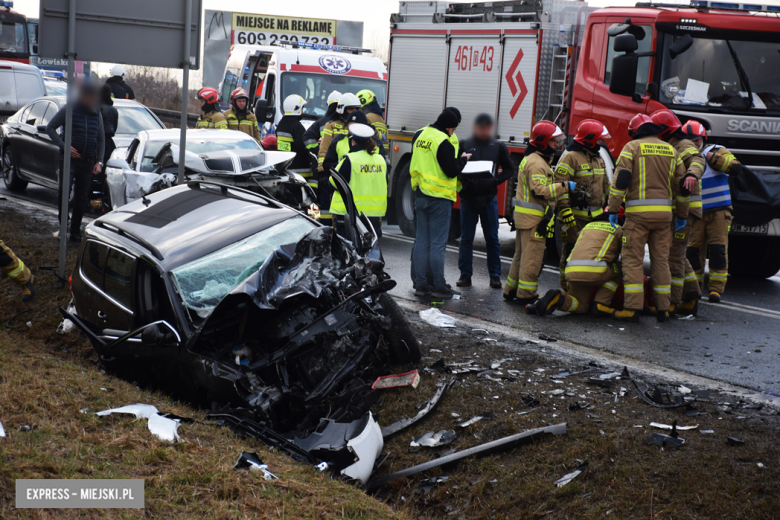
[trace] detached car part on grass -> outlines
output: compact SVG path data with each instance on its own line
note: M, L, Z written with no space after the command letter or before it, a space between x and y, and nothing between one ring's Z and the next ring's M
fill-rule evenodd
M326 227L269 198L237 188L199 180L153 194L98 219L88 226L73 281L76 315L60 309L61 313L89 336L104 365L124 377L166 389L178 397L212 406L216 415L238 430L253 430L260 439L270 431L290 434L268 441L302 457L301 453L282 441L312 430L326 417L345 422L361 419L376 398L371 386L378 376L387 375L391 362L412 362L420 359L419 345L397 304L385 293L396 285L384 271L375 236L366 216L357 214L348 185L337 178L337 187L348 204L347 227L351 242L338 237L332 228ZM120 284L128 286L127 300L111 292ZM125 314L124 331L111 319ZM101 243L109 250L101 254Z

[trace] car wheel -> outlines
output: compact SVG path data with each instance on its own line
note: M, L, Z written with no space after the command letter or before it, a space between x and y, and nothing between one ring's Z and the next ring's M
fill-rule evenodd
M17 169L16 169L11 146L7 144L3 148L2 167L3 179L7 190L20 192L24 191L28 185L28 182L24 181L19 178Z
M409 168L410 163L407 160L400 169L394 193L395 210L395 214L399 227L404 235L410 237L415 237L416 233L414 221L414 193L411 186L411 178Z
M382 308L380 312L391 320L391 325L388 339L390 350L391 361L394 363L402 363L415 362L421 359L422 356L419 343L408 322L405 315L394 299L385 292L379 296L378 300Z
M780 237L737 235L731 235L727 238L729 242L728 249L729 274L735 278L760 279L772 277L780 270Z

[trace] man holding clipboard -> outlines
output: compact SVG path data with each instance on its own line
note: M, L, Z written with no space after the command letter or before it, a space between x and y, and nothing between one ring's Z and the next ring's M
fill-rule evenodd
M473 264L473 242L478 220L481 224L487 247L487 262L491 288L502 288L500 277L501 273L500 246L498 236L499 220L497 194L499 185L509 179L516 170L506 145L494 138L494 120L489 114L480 114L475 118L472 137L461 143L461 149L472 156L460 176L462 184L460 214L461 236L459 250L458 264L461 274L456 286L463 287L472 286Z

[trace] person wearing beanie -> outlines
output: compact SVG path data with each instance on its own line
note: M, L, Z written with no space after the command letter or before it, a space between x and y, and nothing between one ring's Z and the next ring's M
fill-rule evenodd
M458 264L461 275L456 286L471 286L471 279L473 272L473 242L476 230L477 222L481 221L487 248L487 262L491 288L502 288L500 277L501 273L500 244L498 238L499 218L497 193L499 185L506 181L515 174L516 168L511 159L507 146L494 138L494 119L488 114L479 114L475 120L472 137L462 142L462 148L472 155L474 161L489 161L493 165L492 170L462 177L462 184L460 214L461 238L459 248Z
M444 261L446 242L448 236L452 203L456 200L460 185L458 178L471 154L459 153L459 148L452 144L451 139L459 123L457 114L445 108L434 123L420 130L415 136L412 143L412 155L410 165L411 185L415 193L416 233L413 256L415 296L431 296L442 299L449 299L458 294L446 282L444 275ZM427 273L431 271L433 286L429 283Z
M375 130L366 123L350 121L348 125L349 136L343 140L348 143L349 150L343 157L336 168L337 173L349 184L357 211L366 215L377 233L377 237L381 238L381 221L386 213L387 203L387 163L378 151L383 147L375 138ZM340 193L336 191L333 195L330 205L330 211L333 216L337 233L345 237L344 218L346 207ZM331 177L329 184L335 188L335 183Z

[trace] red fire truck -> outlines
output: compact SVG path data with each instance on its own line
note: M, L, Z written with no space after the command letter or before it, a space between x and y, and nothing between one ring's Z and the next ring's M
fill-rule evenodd
M31 48L27 20L25 16L11 9L13 2L8 0L0 0L0 60L13 61L24 63L30 63Z
M413 234L413 202L408 170L414 131L432 122L444 106L455 106L462 112L461 139L469 135L472 119L482 111L495 115L498 138L506 143L518 164L534 122L543 119L555 121L571 137L581 119L594 118L604 122L611 133L609 152L615 158L628 140L627 123L635 113L650 113L667 106L683 121L695 118L709 130L709 142L725 145L751 170L780 175L780 28L779 7L703 1L691 5L639 4L635 7L595 9L578 0L527 0L453 5L446 2L401 1L399 13L392 15L387 104L386 109L393 175L391 190L393 216L406 234ZM780 219L756 228L732 227L730 243L730 272L735 275L768 277L780 270ZM505 183L499 193L500 213L512 224L514 184ZM624 53L613 50L616 37L626 34L636 41L636 49ZM610 176L612 160L606 156Z

